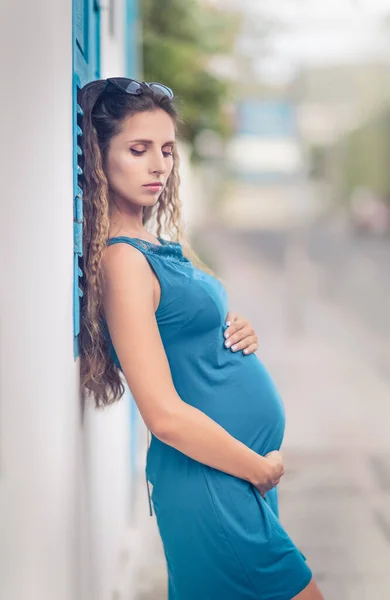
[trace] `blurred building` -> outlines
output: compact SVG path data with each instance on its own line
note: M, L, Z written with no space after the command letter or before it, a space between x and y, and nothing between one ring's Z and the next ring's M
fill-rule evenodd
M334 64L326 66L308 67L302 69L291 86L291 93L296 99L299 109L299 119L301 132L307 142L316 145L324 145L333 144L338 138L359 126L387 106L390 102L390 71L388 61L374 63L344 64Z

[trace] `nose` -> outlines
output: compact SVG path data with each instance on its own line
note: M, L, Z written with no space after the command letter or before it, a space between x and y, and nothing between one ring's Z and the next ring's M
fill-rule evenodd
M151 157L151 159L149 169L151 173L157 173L161 175L163 175L166 171L167 167L165 158L162 153L161 151L155 151Z

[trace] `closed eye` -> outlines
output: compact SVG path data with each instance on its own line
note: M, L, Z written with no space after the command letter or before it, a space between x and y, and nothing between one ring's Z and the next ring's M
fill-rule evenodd
M146 150L140 151L138 151L132 148L130 148L131 153L136 156L140 156L146 152Z
M130 148L131 153L136 156L140 156L144 154L147 151L145 150L140 151L133 148ZM162 151L164 157L173 156L173 149L170 151Z

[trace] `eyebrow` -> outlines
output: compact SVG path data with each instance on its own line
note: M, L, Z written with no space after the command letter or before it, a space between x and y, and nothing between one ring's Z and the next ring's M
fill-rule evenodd
M138 139L134 140L130 140L125 143L136 143L153 144L153 141L151 140L141 139ZM163 146L168 145L175 145L175 141L168 141L164 143Z

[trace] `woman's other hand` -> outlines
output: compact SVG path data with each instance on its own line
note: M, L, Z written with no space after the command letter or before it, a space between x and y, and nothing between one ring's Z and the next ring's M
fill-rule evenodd
M277 485L285 472L282 454L278 451L272 451L264 456L268 463L268 468L262 471L258 481L253 483L255 486L263 497L264 497L266 493Z
M225 342L225 347L231 349L231 351L236 352L240 350L246 355L256 352L258 348L258 341L256 333L250 323L245 319L233 312L228 312L226 319L227 328L224 332Z

